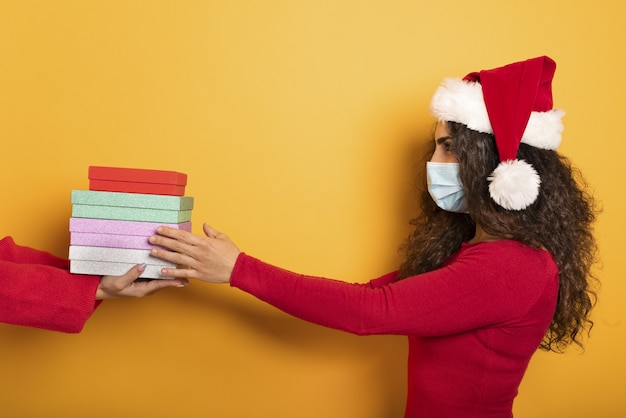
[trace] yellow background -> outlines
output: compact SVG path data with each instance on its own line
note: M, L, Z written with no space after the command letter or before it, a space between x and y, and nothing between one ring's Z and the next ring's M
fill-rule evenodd
M625 6L621 0L601 0L586 4L567 0L485 1L311 1L307 0L209 1L1 0L0 5L0 137L2 141L0 236L11 235L20 243L67 256L71 189L86 189L89 164L182 171L189 175L187 194L195 197L194 231L200 233L203 220L230 235L243 250L269 262L301 272L361 282L395 268L399 259L397 249L410 229L408 223L416 209L413 187L415 164L433 126L427 103L441 79L545 54L559 63L554 84L555 105L566 110L563 151L582 169L605 209L596 226L602 256L600 301L594 315L596 324L584 354L574 349L564 355L540 353L532 360L515 405L516 418L616 418L626 411L624 354L626 350L624 285L624 140L621 126L626 112ZM0 415L10 417L168 417L377 418L400 417L404 408L406 344L404 337L358 337L308 324L290 317L237 290L195 282L187 289L169 289L148 299L106 301L78 336L0 325Z

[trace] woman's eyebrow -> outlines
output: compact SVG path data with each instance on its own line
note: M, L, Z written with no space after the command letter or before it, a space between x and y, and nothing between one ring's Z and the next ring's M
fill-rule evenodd
M452 137L450 136L445 136L443 137L437 138L436 141L437 144L442 144L447 140L452 139Z

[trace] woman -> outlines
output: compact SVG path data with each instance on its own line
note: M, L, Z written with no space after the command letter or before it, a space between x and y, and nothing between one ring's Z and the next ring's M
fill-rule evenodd
M358 334L401 334L409 337L407 417L511 417L514 397L532 355L538 349L561 351L570 343L581 344L580 332L591 327L589 315L594 299L590 269L597 251L591 229L595 216L593 200L578 183L579 176L556 150L561 138L563 112L552 108L551 84L556 65L549 57L540 57L469 75L462 80L448 79L438 88L430 107L438 122L434 137L434 150L426 168L427 184L420 216L414 221L415 229L405 244L406 256L399 270L362 285L300 275L274 267L239 251L227 236L205 225L205 238L162 226L150 242L169 249L153 249L154 256L189 266L188 270L165 269L163 274L180 278L193 277L207 282L226 283L239 288L295 316L322 325Z
M180 287L187 283L187 279L159 280L135 282L145 267L139 264L122 276L93 276L70 274L68 261L57 257L51 254L15 244L11 237L6 237L0 241L0 322L17 325L34 327L70 333L79 333L101 300L120 297L142 297L153 293L160 289L173 286Z

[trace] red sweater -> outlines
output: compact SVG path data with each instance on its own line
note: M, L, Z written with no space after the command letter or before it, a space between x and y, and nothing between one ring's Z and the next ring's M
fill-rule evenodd
M11 237L6 237L0 241L0 322L65 332L76 333L81 331L85 323L96 307L95 296L100 277L71 274L68 270L68 261L42 251L16 245Z
M517 390L531 357L538 347L551 322L555 309L558 291L558 269L549 252L529 248L515 241L503 240L472 245L466 244L441 269L398 281L394 272L364 284L355 284L297 274L266 264L245 254L239 256L231 278L231 284L299 318L322 325L360 335L377 334L407 335L409 339L408 394L405 417L418 418L510 418Z

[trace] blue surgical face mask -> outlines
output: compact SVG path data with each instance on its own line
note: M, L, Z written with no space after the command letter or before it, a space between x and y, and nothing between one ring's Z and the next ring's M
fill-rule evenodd
M427 162L427 178L428 190L432 198L441 209L452 212L463 213L467 213L467 206L464 194L464 190L459 175L459 163L447 163Z

